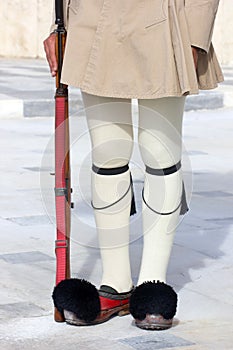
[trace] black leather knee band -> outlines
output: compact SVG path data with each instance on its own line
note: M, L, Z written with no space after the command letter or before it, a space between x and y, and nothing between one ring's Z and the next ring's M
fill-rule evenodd
M116 201L106 206L102 207L95 207L92 201L91 203L92 207L97 210L102 210L107 209L113 206L118 203L127 195L131 188L132 192L132 198L131 203L130 216L135 214L136 213L135 196L134 198L133 183L131 173L130 174L130 183L128 188L122 197L121 197ZM113 168L100 168L96 166L93 163L92 167L92 170L96 173L100 175L108 175L106 176L113 175L118 175L128 171L129 169L128 163L124 166Z
M170 167L162 169L155 169L148 166L146 166L146 172L149 174L159 176L164 176L172 174L178 171L181 167L181 161L178 162L178 163Z
M103 168L97 167L97 166L93 164L92 166L92 170L96 173L102 175L116 175L121 174L129 170L129 168L128 164L125 165L120 167L110 168Z

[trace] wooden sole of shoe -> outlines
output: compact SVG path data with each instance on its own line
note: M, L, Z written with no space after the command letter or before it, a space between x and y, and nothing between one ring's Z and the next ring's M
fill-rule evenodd
M142 329L149 330L164 330L168 329L172 327L172 319L165 319L163 316L159 315L151 315L147 314L145 319L143 320L141 320L135 319L135 322L136 326Z
M68 324L78 326L88 326L100 324L105 322L117 315L121 317L129 314L129 304L124 304L126 305L121 306L111 309L101 311L101 312L94 321L90 321L90 322L79 319L75 314L69 311L65 310L64 309L65 322Z

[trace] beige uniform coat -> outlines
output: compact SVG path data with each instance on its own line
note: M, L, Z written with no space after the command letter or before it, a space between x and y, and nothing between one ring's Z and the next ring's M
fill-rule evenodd
M211 42L215 18L218 6L219 0L64 0L64 5L66 17L67 39L62 75L62 83L78 87L88 93L96 95L123 98L159 98L169 96L178 96L198 93L199 89L211 89L216 87L218 83L224 79ZM195 70L191 46L200 47L197 71Z

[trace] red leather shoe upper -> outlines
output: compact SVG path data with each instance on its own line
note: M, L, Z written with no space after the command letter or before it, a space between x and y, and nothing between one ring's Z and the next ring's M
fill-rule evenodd
M117 300L111 299L104 297L100 296L101 310L105 310L110 309L127 304L128 302L129 304L129 298L128 298L121 300Z

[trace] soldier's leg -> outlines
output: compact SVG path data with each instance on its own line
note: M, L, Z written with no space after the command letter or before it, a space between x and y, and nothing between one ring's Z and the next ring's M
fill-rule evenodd
M138 285L131 299L131 312L135 319L138 326L142 328L159 329L169 328L172 323L172 319L176 311L177 296L171 287L166 284L166 274L173 243L174 235L181 209L182 189L181 159L182 135L182 123L185 97L170 97L153 100L139 100L139 142L142 158L146 168L143 195L143 203L142 210L144 243ZM150 299L150 304L145 301Z
M92 143L92 203L94 211L100 247L103 270L103 274L101 284L109 286L120 292L124 292L128 291L132 288L132 284L129 257L129 222L132 192L131 187L130 172L128 166L129 160L131 156L133 144L133 135L131 117L131 100L100 97L82 92L83 101Z
M166 273L172 247L175 230L177 225L181 207L182 185L182 175L180 166L182 147L182 123L185 98L171 97L153 100L139 100L139 142L142 158L146 167L144 188L143 195L143 220L144 240L143 255L139 279L139 283L151 280L158 280L166 282Z

